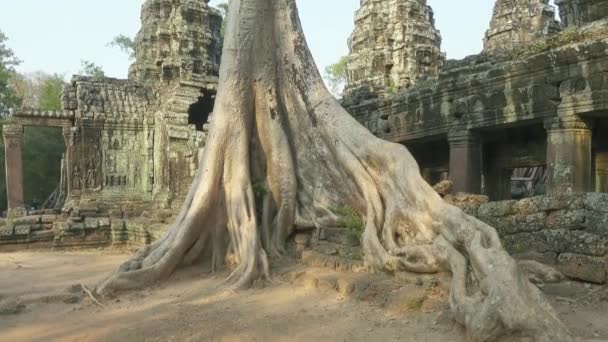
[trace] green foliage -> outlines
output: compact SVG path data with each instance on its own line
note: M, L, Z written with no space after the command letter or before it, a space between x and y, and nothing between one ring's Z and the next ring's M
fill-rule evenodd
M38 108L45 110L51 110L58 111L62 109L63 105L62 106L61 96L64 84L63 77L57 74L51 75L44 79L40 85L39 96L39 101Z
M392 80L390 80L388 85L386 89L385 90L387 94L392 95L396 93L397 93L397 89L395 85Z
M346 228L350 234L360 239L365 229L365 224L361 215L354 209L348 206L341 205L331 209L337 216L338 220L337 224L342 227Z
M346 56L342 56L337 63L327 66L325 69L324 77L329 86L332 93L337 96L341 96L345 85L347 81L347 68L348 60Z
M15 72L14 67L18 65L20 62L15 56L13 51L7 47L6 43L8 39L4 33L0 30L0 117L4 117L8 116L9 111L20 106L21 102L10 83L10 79Z
M226 24L226 20L228 12L229 7L228 3L221 3L215 6L221 12L223 20L222 23L220 34L223 39L225 35Z
M30 204L35 201L42 204L58 186L60 179L60 171L62 155L65 151L65 147L61 130L57 128L39 127L25 127L24 143L22 152L23 166L24 194L24 200L26 204Z
M133 39L125 35L121 34L113 38L113 40L108 43L106 46L119 48L122 52L128 54L130 59L135 59L135 43Z
M3 212L7 209L8 204L7 200L7 196L5 166L5 156L3 140L4 139L0 138L0 215L1 217ZM1 138L2 133L3 125L9 120L0 118L0 136Z
M92 62L87 60L83 60L82 62L81 60L81 71L80 71L83 75L92 77L96 79L103 79L105 76L105 72L104 72L102 67Z

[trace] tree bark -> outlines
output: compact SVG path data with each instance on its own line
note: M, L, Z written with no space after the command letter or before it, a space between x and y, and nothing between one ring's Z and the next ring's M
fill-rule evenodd
M456 320L466 326L471 341L492 341L505 336L545 341L571 341L571 336L540 292L503 248L495 230L482 222L445 203L422 178L417 163L404 146L387 142L376 137L351 117L327 91L307 46L299 20L295 0L231 0L220 74L219 89L207 144L201 156L199 169L184 205L176 221L161 239L140 251L96 288L100 294L142 287L167 278L180 264L193 262L202 254L209 255L215 268L230 259L236 266L226 282L235 289L249 286L254 280L269 276L269 257L280 257L284 252L284 242L297 226L318 227L336 223L331 208L342 205L353 208L365 218L365 230L362 237L366 265L372 270L432 273L447 269L454 274L450 302ZM266 194L262 203L256 203L254 185L264 187ZM473 294L467 279L471 271L479 282L479 290ZM264 208L260 226L256 223L256 204Z

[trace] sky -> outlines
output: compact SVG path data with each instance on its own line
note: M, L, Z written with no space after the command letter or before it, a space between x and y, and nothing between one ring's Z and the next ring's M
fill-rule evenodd
M66 78L79 72L82 60L89 60L103 67L107 76L125 78L131 61L117 48L108 47L107 43L116 35L123 34L134 37L140 26L140 7L144 0L0 0L0 28L9 38L8 45L22 61L17 71L25 73L40 71L63 74ZM354 13L359 6L360 0L297 0L307 41L318 66L322 70L348 53L347 40L354 27ZM448 58L460 58L480 52L482 48L482 39L491 17L494 0L427 0L435 11L436 23L442 34L443 39L442 50L447 53ZM226 0L211 0L211 6Z

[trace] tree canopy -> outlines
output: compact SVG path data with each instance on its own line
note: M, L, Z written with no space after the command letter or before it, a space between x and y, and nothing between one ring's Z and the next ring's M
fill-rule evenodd
M324 78L328 84L331 92L336 96L341 96L345 85L347 81L347 57L343 56L335 63L326 67L324 74Z
M20 64L20 60L16 58L14 52L7 45L8 37L0 30L0 117L6 117L11 109L17 108L20 104L20 101L10 83L11 76L15 73L14 67Z

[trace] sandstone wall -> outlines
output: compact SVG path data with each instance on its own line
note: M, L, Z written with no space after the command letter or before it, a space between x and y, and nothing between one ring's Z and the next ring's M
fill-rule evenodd
M589 193L558 196L542 196L518 200L483 203L472 201L456 201L456 205L497 229L507 250L518 258L535 260L554 265L566 275L573 278L596 283L603 283L607 282L608 262L608 193Z

